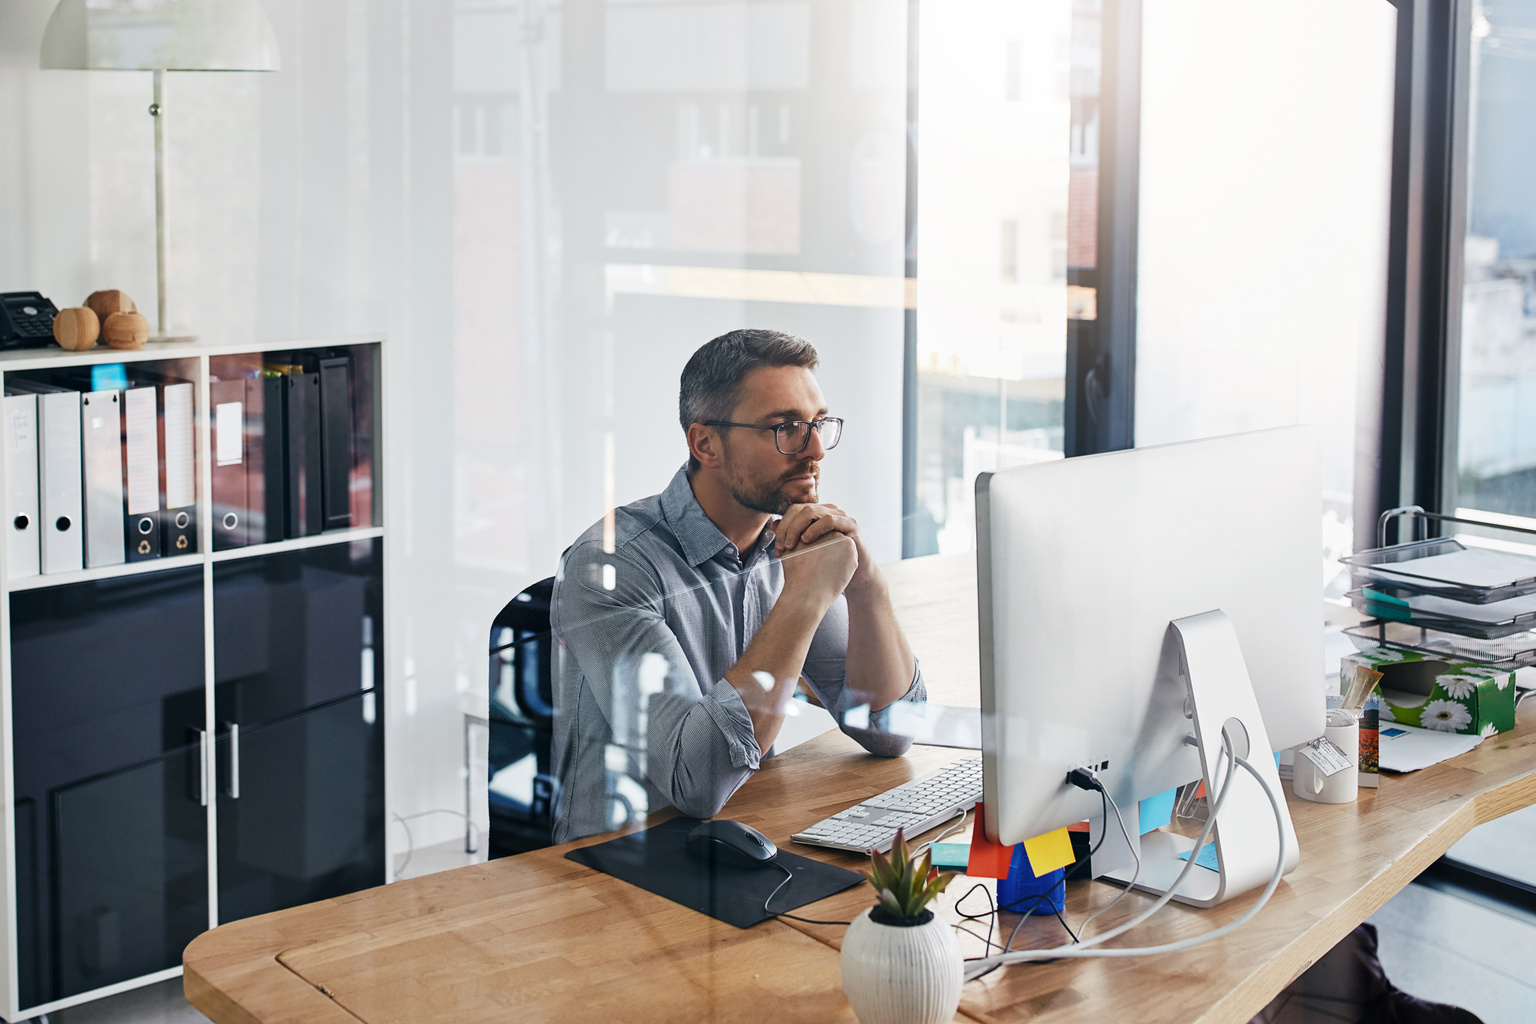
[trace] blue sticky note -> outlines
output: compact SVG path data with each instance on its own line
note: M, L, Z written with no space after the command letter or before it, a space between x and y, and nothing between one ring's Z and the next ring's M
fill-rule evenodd
M91 367L91 390L126 390L129 385L125 363L104 363Z
M1207 842L1201 849L1200 854L1196 861L1197 865L1213 871L1219 871L1218 859L1214 843ZM1189 851L1180 854L1180 859L1188 861L1189 857Z
M1171 823L1177 790L1171 789L1156 796L1140 801L1140 833L1144 834Z
M969 843L933 843L931 848L934 866L945 870L965 870L968 864L970 847Z

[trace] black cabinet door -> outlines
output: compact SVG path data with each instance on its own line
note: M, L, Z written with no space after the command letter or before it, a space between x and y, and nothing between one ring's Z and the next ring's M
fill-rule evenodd
M285 718L304 710L378 688L382 678L382 540L372 539L226 561L215 566L213 578L215 691L216 718L248 727Z
M217 741L219 918L221 923L340 895L385 882L382 711L371 691L256 726L224 728Z
M183 945L208 926L206 813L202 805L198 729L206 722L202 568L194 567L10 594L13 764L10 777L16 817L16 888L19 1003L32 1007L179 964Z
M186 945L208 927L206 813L201 802L202 746L193 744L182 751L55 790L50 795L53 836L54 921L53 988L55 997L69 996L176 966Z

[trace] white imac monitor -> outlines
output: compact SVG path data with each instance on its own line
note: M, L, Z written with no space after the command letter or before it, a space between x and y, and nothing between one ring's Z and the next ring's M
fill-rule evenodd
M1232 671L1206 670L1203 682L1236 687L1245 664L1268 743L1275 750L1309 741L1324 733L1318 439L1312 428L1294 427L1076 458L981 475L977 481L978 565L986 822L988 835L1009 845L1101 814L1101 797L1066 783L1069 770L1104 765L1098 775L1120 808L1133 812L1138 801L1201 778L1220 746L1220 723L1207 727L1203 751L1186 739L1195 733L1179 638L1169 623L1219 609L1237 634ZM1276 826L1261 790L1255 821L1268 838L1253 869L1266 879L1274 868ZM1270 750L1242 750L1250 763L1272 762ZM1236 835L1224 806L1217 837Z

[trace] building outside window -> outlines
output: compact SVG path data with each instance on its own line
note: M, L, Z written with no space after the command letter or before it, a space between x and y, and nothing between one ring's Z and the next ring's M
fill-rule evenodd
M1461 509L1479 516L1536 518L1536 196L1531 189L1531 170L1536 161L1536 1L1502 0L1496 4L1479 4L1473 11L1467 216L1460 350L1457 503Z

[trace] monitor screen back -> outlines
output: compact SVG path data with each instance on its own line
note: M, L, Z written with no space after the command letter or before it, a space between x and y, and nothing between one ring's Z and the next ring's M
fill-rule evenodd
M1109 763L1100 776L1121 807L1201 777L1198 754L1182 742L1192 732L1171 620L1218 609L1234 624L1271 745L1278 750L1322 735L1324 712L1320 556L1322 548L1318 438L1310 427L1291 427L1033 465L977 477L977 504L984 778L988 833L1000 842L1015 843L1099 814L1100 798L1064 783L1073 767Z

